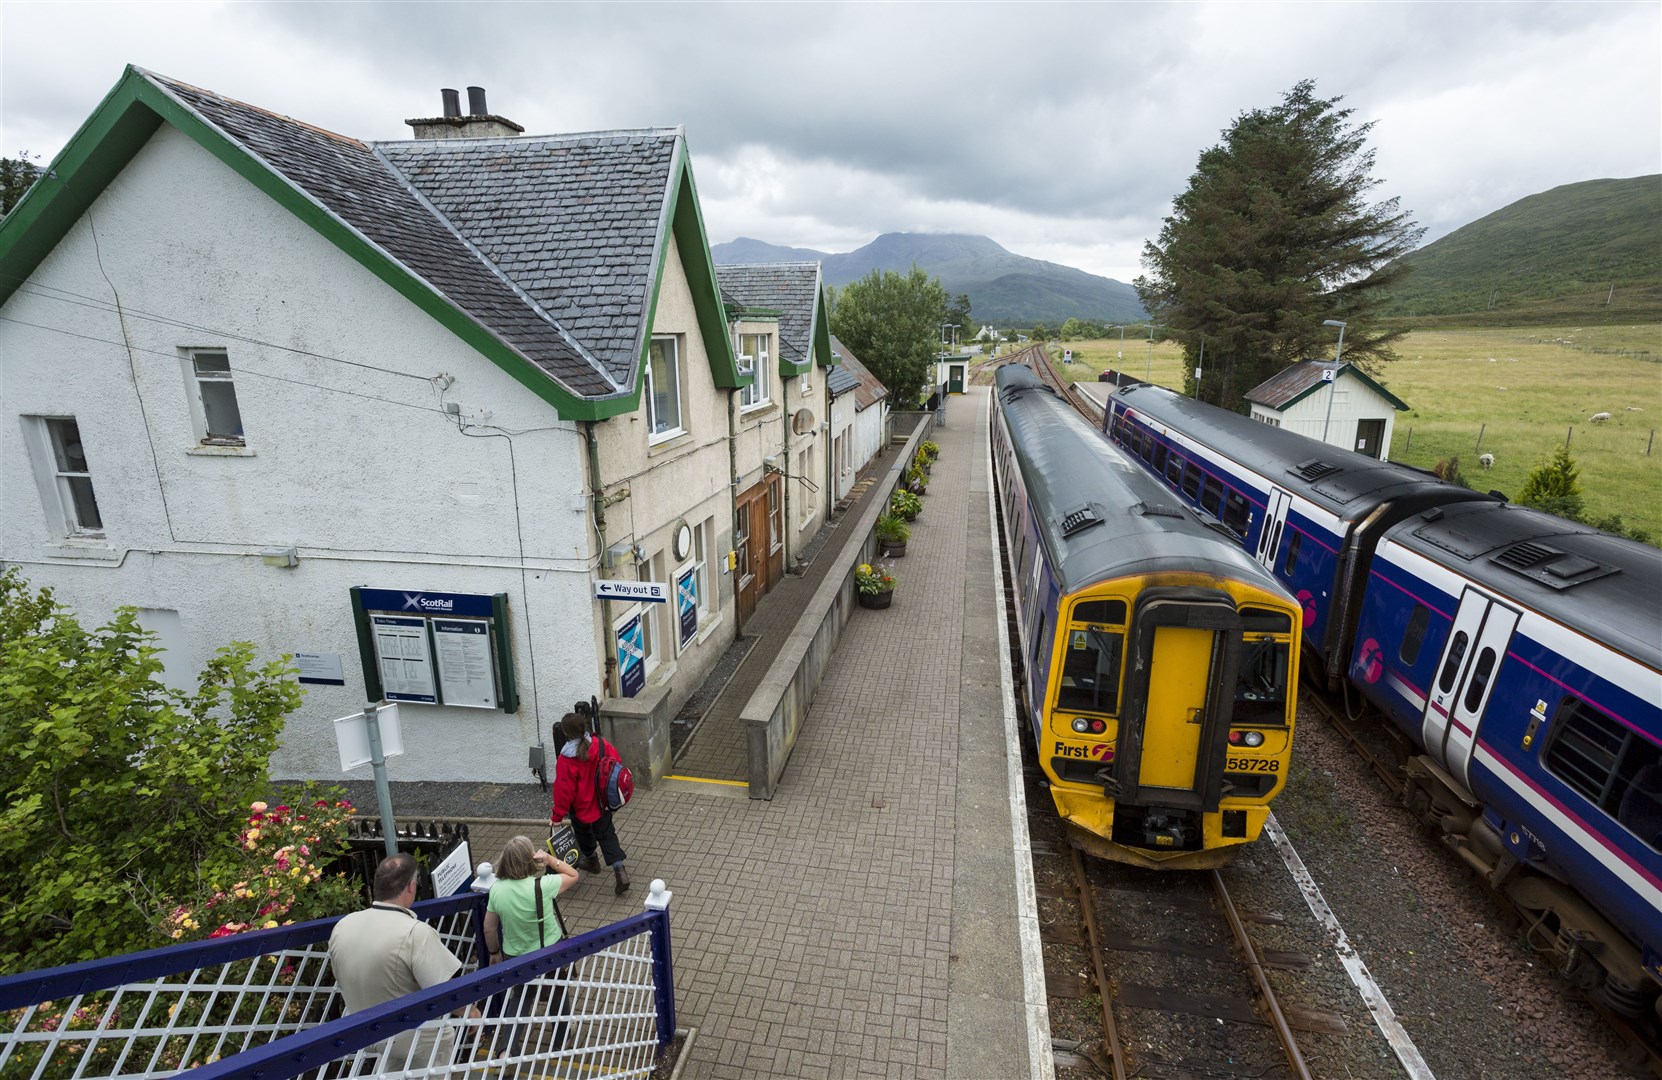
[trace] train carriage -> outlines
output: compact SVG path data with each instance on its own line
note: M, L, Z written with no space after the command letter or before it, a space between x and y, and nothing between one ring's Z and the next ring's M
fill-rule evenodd
M1110 437L1185 502L1218 518L1253 557L1277 576L1302 601L1306 645L1322 660L1329 682L1342 677L1372 549L1388 527L1428 507L1458 502L1499 500L1446 482L1413 467L1378 460L1282 430L1150 384L1134 384L1108 396L1103 427Z
M1375 555L1349 666L1350 680L1424 750L1409 763L1410 805L1439 824L1453 849L1534 918L1537 945L1569 958L1572 976L1601 989L1611 1006L1631 1016L1655 996L1662 973L1662 604L1662 551L1532 510L1490 503L1472 503L1425 512L1387 531Z
M1292 739L1302 619L1300 606L1272 575L1214 527L1180 505L1024 366L1000 367L994 400L993 449L1025 675L1021 689L1031 730L1058 812L1081 847L1100 856L1147 866L1200 867L1225 862L1234 847L1258 837L1272 800L1284 785Z

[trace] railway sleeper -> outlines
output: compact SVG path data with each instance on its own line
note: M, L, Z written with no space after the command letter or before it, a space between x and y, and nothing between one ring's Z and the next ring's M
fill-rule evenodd
M1482 806L1458 788L1442 769L1421 755L1406 763L1403 803L1440 831L1441 840L1495 892L1519 909L1531 947L1552 959L1565 979L1584 991L1596 993L1611 1010L1630 1019L1639 1017L1649 1004L1662 1019L1662 1004L1633 944L1570 886L1522 867L1493 828L1482 818Z

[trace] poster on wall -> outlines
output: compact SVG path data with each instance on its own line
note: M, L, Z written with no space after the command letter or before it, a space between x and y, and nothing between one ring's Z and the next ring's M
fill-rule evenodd
M696 567L689 567L676 578L676 598L679 619L680 643L683 648L690 643L697 630L698 622L698 596L697 592Z
M644 687L645 679L644 648L643 630L640 615L636 614L618 627L616 633L619 670L619 689L621 697L633 697Z
M387 700L433 704L437 702L437 691L427 634L426 619L374 614L370 620L376 657L384 695Z
M435 644L440 687L445 704L462 707L495 709L497 704L492 658L493 647L489 619L471 619L433 618L431 622Z

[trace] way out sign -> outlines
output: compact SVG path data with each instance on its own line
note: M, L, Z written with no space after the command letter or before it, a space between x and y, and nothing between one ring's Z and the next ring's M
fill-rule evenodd
M663 582L600 580L595 582L595 599L645 603L668 603L671 597L670 584Z

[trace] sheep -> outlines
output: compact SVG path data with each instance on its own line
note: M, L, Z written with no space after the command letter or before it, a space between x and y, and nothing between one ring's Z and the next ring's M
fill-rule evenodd
M1482 469L1487 470L1492 468L1495 460L1493 453L1485 453L1479 456L1479 463Z
M1609 420L1612 415L1608 412L1599 412L1590 417L1590 423L1602 423Z

